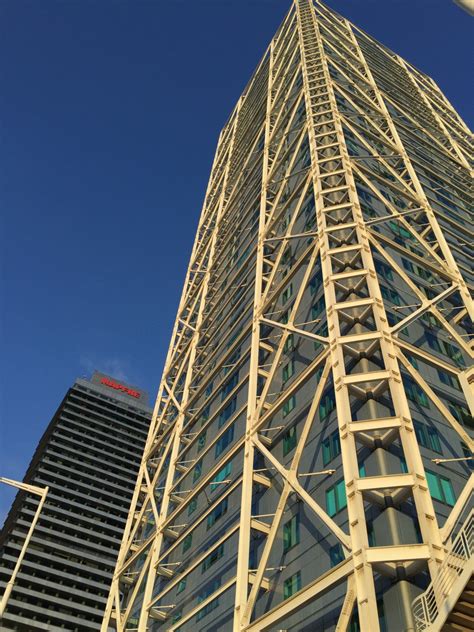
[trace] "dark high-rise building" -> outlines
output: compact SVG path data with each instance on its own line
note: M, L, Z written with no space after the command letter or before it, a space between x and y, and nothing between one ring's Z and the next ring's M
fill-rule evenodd
M151 417L147 393L96 371L90 380L78 378L69 390L41 439L23 481L39 487L50 487L47 497L14 585L0 628L31 632L64 630L83 632L99 630ZM17 495L0 534L0 595L10 577L39 501L38 497L21 491Z
M473 568L473 517L468 518L473 479L471 468L474 399L472 395L472 238L470 234L472 135L434 81L318 0L294 0L220 135L148 442L104 624L140 632L298 632L440 630L448 615L449 630L474 628L470 593L454 608Z

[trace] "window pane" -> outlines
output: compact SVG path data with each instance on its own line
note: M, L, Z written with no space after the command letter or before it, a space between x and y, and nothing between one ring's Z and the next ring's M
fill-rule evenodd
M438 476L432 472L426 471L426 475L429 489L431 496L435 499L443 502L443 495Z
M337 509L340 510L347 506L347 502L345 490L345 485L344 480L342 480L336 484L336 499Z
M327 512L331 517L335 515L337 513L336 506L336 497L335 490L334 488L330 488L330 489L326 491L326 508Z
M418 442L420 446L424 447L428 447L427 444L425 430L424 425L420 423L415 421L414 424L415 434Z
M194 482L201 476L202 470L202 461L199 461L195 466L193 474L193 482Z
M205 431L199 436L197 444L198 446L198 452L202 450L204 447L206 443L206 431Z
M283 442L283 456L285 456L295 448L297 441L296 431L296 427L294 426L284 435Z
M323 465L327 465L331 460L330 439L326 439L323 443L322 445L323 461Z
M232 416L236 409L237 397L233 397L231 401L227 405L221 412L219 416L218 427L222 427L230 418Z
M230 444L233 440L234 436L234 425L232 424L224 433L216 443L215 452L215 458L218 458Z
M331 567L335 566L344 560L344 557L341 544L336 544L335 546L331 547L329 551L330 557Z
M294 338L293 334L289 334L285 342L284 347L284 352L286 353L294 349Z
M225 480L230 476L232 467L232 463L231 461L225 465L218 473L213 480L211 484L211 491L214 491L222 486L218 483L220 483Z
M299 571L293 575L284 582L284 599L288 598L298 591L301 587L301 575Z
M441 453L442 451L439 435L437 431L433 428L428 428L428 434L429 438L430 448L434 451Z
M283 548L284 552L286 552L295 545L299 543L299 516L295 514L289 521L284 524L283 531L283 541L284 545Z
M283 379L284 382L291 378L293 376L294 372L294 362L292 359L283 369L282 375Z
M296 403L296 399L294 395L287 400L283 406L283 417L287 416L295 407Z
M451 506L454 506L456 500L454 495L454 491L452 486L451 481L443 477L440 477L441 486L444 497L445 503Z
M183 553L187 551L191 546L192 542L192 535L190 534L186 536L185 537L183 541Z

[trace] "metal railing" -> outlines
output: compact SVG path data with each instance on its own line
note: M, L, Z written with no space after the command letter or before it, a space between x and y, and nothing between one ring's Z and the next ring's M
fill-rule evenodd
M456 581L468 566L474 552L474 510L471 510L460 531L453 542L435 578L424 592L415 599L412 604L414 618L417 632L423 632L430 629L438 617L442 613Z

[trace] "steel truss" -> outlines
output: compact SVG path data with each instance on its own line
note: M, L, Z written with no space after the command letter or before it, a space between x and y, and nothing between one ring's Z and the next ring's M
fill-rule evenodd
M145 451L101 630L188 630L203 609L214 607L223 594L232 595L234 608L228 628L258 632L271 628L346 582L336 630L347 630L356 605L362 631L379 631L378 603L383 577L416 577L427 570L434 578L444 558L446 544L472 495L473 475L467 480L442 529L430 492L406 383L430 402L448 428L471 450L473 443L466 426L418 364L443 371L459 384L461 402L473 415L472 371L463 366L472 356L470 321L473 311L467 279L469 270L465 243L472 144L468 129L432 81L319 2L295 1L220 137ZM342 549L343 560L332 568L323 569L286 599L281 599L284 566L273 567L286 511L292 512L296 501L305 507L317 528ZM333 392L347 509L331 516L320 499L336 469L313 467L321 446L322 410ZM217 556L225 542L235 550L231 569L213 590L182 610L172 594L215 552ZM375 546L369 542L368 514L388 509L402 514L413 513L419 526L422 541ZM222 534L184 556L189 539L235 498L240 509ZM360 461L362 451L382 450L380 471L363 476ZM440 349L416 344L413 327L436 328ZM281 444L298 427L291 457L282 457ZM297 421L291 411L302 392L311 394ZM393 471L385 464L389 454L398 454L406 471ZM320 309L307 308L310 294ZM254 513L257 506L267 507L265 513ZM449 211L454 199L458 215ZM205 464L213 450L217 458Z

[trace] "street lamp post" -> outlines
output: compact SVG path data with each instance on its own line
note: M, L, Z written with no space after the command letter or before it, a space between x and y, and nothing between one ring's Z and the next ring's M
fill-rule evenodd
M0 477L0 483L4 483L33 494L40 496L40 501L24 542L20 553L16 562L15 567L9 581L8 581L4 592L0 602L0 620L3 615L9 598L16 580L17 575L25 554L46 498L49 488L47 487L43 488L27 484L2 477Z

